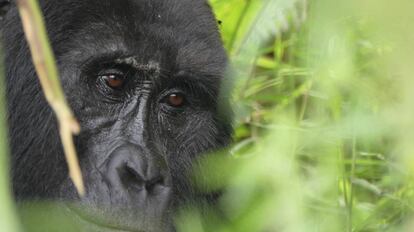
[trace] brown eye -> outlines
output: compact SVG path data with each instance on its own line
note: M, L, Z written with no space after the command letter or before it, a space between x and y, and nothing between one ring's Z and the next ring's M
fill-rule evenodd
M124 84L125 80L125 78L119 75L113 74L109 74L111 75L105 75L100 77L104 80L105 80L107 86L108 86L113 89L118 89L118 90L122 88Z
M167 101L169 105L175 107L179 107L183 106L185 102L185 98L184 95L177 93L172 93L174 94L170 94L167 98Z

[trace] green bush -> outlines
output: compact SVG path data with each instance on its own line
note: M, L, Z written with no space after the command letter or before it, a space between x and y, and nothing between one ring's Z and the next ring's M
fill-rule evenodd
M236 232L276 231L414 231L414 225L409 222L413 219L414 129L414 98L413 31L410 27L414 18L412 11L414 2L406 1L391 2L387 1L278 0L212 0L213 7L221 24L220 28L233 65L231 75L235 82L234 102L236 118L235 125L235 142L230 151L231 158L207 160L206 169L202 174L213 173L209 176L210 188L228 186L216 209L206 213L196 210L184 211L177 222L181 231L189 232L208 231Z

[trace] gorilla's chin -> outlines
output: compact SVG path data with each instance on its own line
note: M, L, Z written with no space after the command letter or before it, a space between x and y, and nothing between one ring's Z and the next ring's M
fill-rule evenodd
M96 231L132 231L155 232L164 232L171 231L171 206L171 188L168 186L158 186L154 189L140 188L117 188L117 191L99 191L103 189L96 186L95 190L90 192L84 196L65 203L70 213L76 216L81 225L81 231L95 231L90 228L95 227L100 229Z
M127 232L167 232L174 231L170 217L171 216L167 211L159 212L150 212L153 210L135 209L135 213L131 214L131 209L124 209L120 208L116 209L112 208L95 208L75 203L67 203L66 206L68 213L76 220L79 227L79 231L95 232L116 232L120 231Z

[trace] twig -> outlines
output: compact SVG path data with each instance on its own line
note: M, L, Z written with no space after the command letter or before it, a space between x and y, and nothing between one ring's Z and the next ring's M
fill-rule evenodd
M60 127L60 133L65 154L69 169L70 176L79 194L84 195L85 191L80 167L73 141L73 134L78 134L80 131L80 127L71 110L68 106L60 83L59 76L53 53L49 43L42 14L39 6L37 0L17 0L17 3L24 30L31 52L34 65L37 73L46 98L52 108L56 114Z

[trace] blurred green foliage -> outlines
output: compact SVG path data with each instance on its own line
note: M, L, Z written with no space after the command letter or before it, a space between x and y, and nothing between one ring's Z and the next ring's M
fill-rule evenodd
M232 63L231 75L234 80L233 102L235 114L235 128L234 143L229 150L230 156L219 154L206 161L198 174L207 174L208 189L226 188L216 208L207 210L191 209L183 210L176 221L180 232L227 232L284 231L288 232L337 231L373 232L378 231L414 231L414 79L412 75L414 71L414 30L412 29L414 2L409 0L399 0L392 2L384 0L354 0L344 1L320 0L210 0L218 19L224 42ZM6 170L5 134L2 129L0 136L0 223L2 231L14 231L15 226L10 199Z
M413 203L414 145L414 58L413 1L399 0L392 3L384 0L346 1L317 0L211 0L216 15L221 24L220 29L233 66L231 75L234 80L235 141L230 150L231 156L227 158L217 155L205 161L203 170L197 174L207 175L210 189L227 188L219 201L217 209L206 212L201 210L185 210L176 222L182 232L218 231L222 232L287 231L365 231L414 231Z

